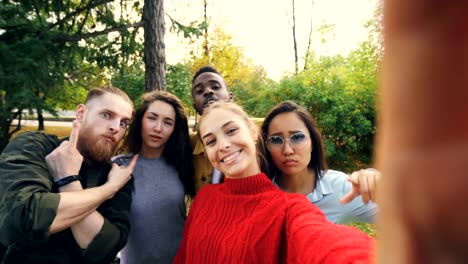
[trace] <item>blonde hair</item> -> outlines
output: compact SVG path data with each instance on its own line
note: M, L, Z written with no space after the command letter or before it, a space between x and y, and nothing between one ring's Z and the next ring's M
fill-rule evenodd
M242 107L235 103L218 101L219 102L212 103L209 107L205 108L202 115L199 120L197 131L198 137L202 140L200 132L200 128L204 120L210 113L219 109L226 110L238 115L242 118L251 132L257 132L257 137L255 140L257 158L257 162L262 172L268 174L268 164L266 159L264 155L266 152L264 141L262 136L258 128L245 111Z

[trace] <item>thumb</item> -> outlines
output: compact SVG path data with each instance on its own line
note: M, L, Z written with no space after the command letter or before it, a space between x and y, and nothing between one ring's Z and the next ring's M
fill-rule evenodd
M114 170L118 169L120 166L116 163L112 163L111 167L111 171Z

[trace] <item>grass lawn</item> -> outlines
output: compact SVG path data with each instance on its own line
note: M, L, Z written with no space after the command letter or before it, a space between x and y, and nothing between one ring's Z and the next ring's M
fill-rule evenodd
M49 134L53 134L58 136L59 138L66 137L70 136L71 128L72 127L62 127L46 126L45 130L41 132L43 132ZM12 138L19 134L20 133L28 131L37 131L37 126L22 126L20 131L16 132L13 136Z
M352 223L348 225L353 226L357 228L367 234L371 236L372 237L376 238L377 236L377 231L375 225L375 224L362 223L354 222L356 223Z

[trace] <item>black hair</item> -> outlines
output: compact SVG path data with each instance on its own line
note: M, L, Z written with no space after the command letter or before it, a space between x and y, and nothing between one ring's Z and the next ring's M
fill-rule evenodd
M213 66L208 65L200 68L198 70L194 75L192 80L192 84L198 76L204 73L206 73L208 72L216 74L223 78L224 81L224 78L220 72Z
M321 135L315 120L305 108L292 101L288 100L280 103L273 107L267 114L261 127L261 133L264 140L266 142L270 124L273 119L280 114L293 112L299 117L307 128L310 134L312 146L311 158L308 165L308 168L313 169L316 176L315 178L316 184L323 175L321 174L328 169L325 152ZM266 157L269 168L269 177L279 177L281 173L272 160L271 154L268 150L264 149L266 152L264 156Z

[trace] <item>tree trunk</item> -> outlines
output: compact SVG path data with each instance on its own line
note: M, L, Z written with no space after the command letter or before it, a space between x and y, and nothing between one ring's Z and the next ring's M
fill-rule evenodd
M0 130L1 134L0 135L0 154L9 142L9 134L8 129L10 125L8 122L6 122L0 121L1 123L0 127L1 126Z
M1 153L8 143L12 135L21 129L21 125L22 117L21 112L22 114L22 109L17 111L9 118L0 118L0 153ZM11 124L13 119L16 119L14 118L18 118L18 123L15 129L14 129L10 131Z
M39 131L43 131L45 129L44 122L43 112L41 107L37 107L36 111L37 111L38 128L36 129Z
M312 0L311 5L311 9L310 28L308 40L308 44L305 55L304 64L304 71L308 69L310 57L310 52L312 40L313 26L313 7L314 1Z
M203 47L204 55L207 59L208 57L208 62L211 63L211 61L209 51L208 31L208 27L205 28L204 37ZM204 0L204 19L205 23L208 23L207 12L207 0Z
M166 68L165 53L164 34L165 30L164 17L164 9L163 0L145 0L144 3L143 13L144 29L144 51L145 73L145 91L160 90L165 90L166 82Z
M297 75L298 71L298 62L297 45L296 35L295 14L295 0L292 0L292 13L293 15L292 19L293 24L292 29L293 33L294 49L295 67L295 72Z

